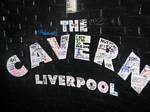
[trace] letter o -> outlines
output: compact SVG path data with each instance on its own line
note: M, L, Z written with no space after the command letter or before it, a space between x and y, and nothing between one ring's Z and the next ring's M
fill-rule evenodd
M98 84L98 90L102 93L107 93L109 89L109 88L108 84L104 81L100 81Z
M90 90L95 90L97 88L97 84L95 80L91 79L88 79L86 83L87 88Z

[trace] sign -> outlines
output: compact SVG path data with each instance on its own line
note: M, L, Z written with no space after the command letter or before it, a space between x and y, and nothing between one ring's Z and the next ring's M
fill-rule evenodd
M97 64L100 66L104 65L104 67L113 72L114 72L124 80L126 80L131 74L131 86L133 90L139 94L141 93L144 88L148 83L150 80L150 66L146 65L140 74L140 57L139 57L133 52L131 52L122 66L119 71L115 71L113 60L118 57L119 50L118 46L113 42L107 39L103 38L99 38L98 45L95 49L96 50L95 55L93 60L91 60L90 53L91 38L93 38L89 35L77 34L76 33L74 37L70 37L70 33L65 35L61 35L60 38L60 43L57 41L56 37L49 37L49 34L46 39L49 45L50 46L57 57L58 60L67 60L68 50L71 45L70 46L69 40L70 38L74 38L74 59L83 61L92 61L92 62ZM82 86L86 86L86 88L93 91L97 89L100 92L104 94L109 92L109 94L114 96L118 96L119 92L115 91L115 83L111 82L107 83L107 82L103 80L98 82L94 79L89 78L85 80L85 78L83 77L77 77L70 75L65 76L65 75L58 74L54 75L48 74L43 74L41 77L38 73L36 74L35 75L35 84L42 84L47 85L48 83L55 86L57 81L59 86L64 86L71 87L82 88ZM45 64L53 62L53 59L44 49L37 41L29 46L30 57L31 69L33 69L40 66L41 63L45 63ZM60 23L63 32L74 32L78 33L83 32L85 33L88 32L87 21L87 19L82 19L80 20L61 20ZM9 73L13 76L17 78L18 77L22 77L23 79L23 76L27 75L28 71L29 68L26 68L24 64L19 68L14 67L16 66L14 65L22 61L21 60L16 54L13 54L7 61L7 63L6 67Z

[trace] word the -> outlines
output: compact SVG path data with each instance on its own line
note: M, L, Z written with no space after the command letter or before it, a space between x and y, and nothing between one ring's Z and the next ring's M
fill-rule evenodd
M87 32L88 31L87 26L87 19L82 19L80 20L62 20L60 21L60 25L62 25L62 28L63 32L69 32L67 31L72 32L80 32L78 31L83 32ZM69 29L68 31L68 27L69 25Z

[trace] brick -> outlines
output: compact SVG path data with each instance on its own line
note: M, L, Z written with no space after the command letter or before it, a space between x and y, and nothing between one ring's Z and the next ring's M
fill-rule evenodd
M140 9L141 7L137 5L133 6L127 6L126 9L126 15L129 16L135 16L140 15Z
M146 1L142 3L142 15L150 15L150 1Z
M64 0L55 0L56 2L56 4L61 4L65 5L66 4Z
M121 7L112 7L114 8L105 7L103 10L103 15L104 17L108 17L111 16L109 17L113 16L117 17L115 16L121 16L122 14L122 16L126 14L126 9Z
M141 27L141 35L144 36L150 36L150 26L148 27Z
M104 24L101 25L108 26L119 26L120 25L119 20L120 22L119 17L115 17L113 16L111 17L104 17Z
M142 0L120 0L120 6L124 6L123 7L136 5L136 6L140 4L141 4Z
M83 0L83 4L86 10L96 10L100 8L111 8L109 7L113 8L118 6L118 0L114 0L116 1L112 0L109 0L109 3L108 0L94 0L94 2L90 0Z
M145 26L149 25L148 22L148 17L144 16L122 16L121 18L120 16L121 24L124 26Z
M56 5L53 10L55 10L58 14L58 12L65 13L66 9L65 5Z
M91 34L95 36L99 36L100 34L100 27L98 26L92 26L89 28L89 32L91 32Z
M98 10L92 11L88 11L89 13L89 18L99 18L100 16L100 9Z
M138 36L139 35L138 28L139 27L126 27L126 35L131 36Z
M113 35L117 36L120 35L118 36L124 35L124 31L123 27L102 27L102 34Z

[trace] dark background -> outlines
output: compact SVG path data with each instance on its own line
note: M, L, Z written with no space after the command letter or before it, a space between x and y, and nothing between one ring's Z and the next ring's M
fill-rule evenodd
M2 111L29 112L33 111L44 112L60 112L64 111L69 112L121 112L127 112L136 111L149 112L150 110L149 106L150 102L150 83L143 89L142 93L138 95L130 86L130 77L125 81L118 76L117 73L125 61L128 56L132 51L141 58L141 71L146 64L150 66L150 38L149 40L150 32L150 0L78 0L78 6L79 12L74 14L65 14L65 0L0 0L0 50L1 61L0 64L0 106ZM37 27L41 26L48 31L57 31L59 34L57 39L59 40L60 35L64 34L59 23L62 19L88 19L88 33L77 33L80 34L84 34L91 35L92 39L90 50L90 62L76 60L73 58L74 48L74 37L75 33L70 33L70 39L67 60L58 60L52 50L45 38L35 35L35 31ZM98 82L102 80L106 81L108 83L112 82L115 83L115 88L119 95L118 97L112 96L108 94L102 94L97 90L91 91L86 88L81 89L58 86L58 84L54 86L48 85L35 85L34 75L38 73L39 75L46 74L58 74L84 77L85 79L92 78ZM119 49L119 53L117 58L113 62L116 73L113 72L107 69L103 66L98 65L93 62L94 56L98 43L100 37L107 39L116 43ZM29 45L38 42L49 55L53 58L53 62L46 64L42 64L38 67L31 69L30 66ZM9 74L6 67L7 58L15 54L20 58L22 63L26 66L29 71L24 77L16 78ZM92 21L98 19L98 22Z

